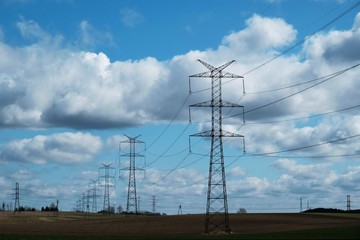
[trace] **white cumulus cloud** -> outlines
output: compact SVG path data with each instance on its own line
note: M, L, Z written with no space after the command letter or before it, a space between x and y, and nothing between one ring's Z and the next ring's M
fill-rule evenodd
M49 135L38 135L32 138L21 139L12 141L4 145L0 157L1 161L10 162L19 162L40 164L51 163L57 163L69 165L75 165L90 161L100 150L102 146L100 138L86 133L77 133L65 132Z

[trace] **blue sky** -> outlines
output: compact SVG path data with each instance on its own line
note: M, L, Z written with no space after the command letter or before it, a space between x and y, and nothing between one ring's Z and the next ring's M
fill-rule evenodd
M175 215L180 204L184 213L201 213L205 211L210 141L193 137L189 154L189 135L209 129L210 117L208 109L191 109L192 124L188 124L188 105L210 99L210 80L206 79L191 79L192 94L188 88L188 76L206 70L196 59L201 59L215 66L237 60L225 70L245 77L246 94L242 94L242 81L223 82L223 100L240 103L245 107L246 124L243 124L240 112L225 110L224 129L244 135L247 154L243 154L242 139L224 139L229 211L234 212L241 207L250 212L299 212L299 199L303 198L304 207L323 207L346 208L346 195L351 195L352 208L360 208L359 117L359 75L360 7L357 1L316 0L312 1L279 0L230 1L80 1L0 0L0 200L12 205L15 183L20 182L20 204L39 208L59 200L61 210L72 210L85 191L91 188L91 179L96 179L103 174L99 169L102 163L113 163L114 173L111 204L126 206L127 190L127 172L119 170L128 167L128 159L118 156L129 151L123 144L119 153L119 142L125 140L124 134L137 137L146 144L137 150L146 156L137 160L137 167L146 169L146 178L142 171L136 176L141 210L152 210L152 196L156 195L157 211ZM98 210L102 208L102 189L99 185Z

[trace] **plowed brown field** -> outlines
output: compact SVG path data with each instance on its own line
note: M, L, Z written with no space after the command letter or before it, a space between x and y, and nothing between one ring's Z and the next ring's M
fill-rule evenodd
M92 214L86 215L79 213L58 213L58 214L39 212L24 212L20 213L0 212L0 234L16 233L17 234L41 234L94 236L95 235L145 236L154 235L200 235L204 233L204 215L155 216L134 216L126 217L122 215L110 215ZM234 214L230 216L230 222L231 228L234 233L262 233L288 231L312 229L317 229L354 226L360 226L360 214L325 215L313 214Z

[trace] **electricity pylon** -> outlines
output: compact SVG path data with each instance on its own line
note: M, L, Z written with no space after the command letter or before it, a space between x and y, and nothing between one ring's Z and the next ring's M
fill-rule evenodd
M15 199L14 197L15 201L14 208L14 214L16 211L20 212L20 197L19 182L16 182L15 189Z
M85 192L83 192L82 195L82 212L85 212L86 210L86 205L85 196Z
M178 215L182 215L182 205L179 205L178 214Z
M230 233L227 196L223 149L222 137L242 137L244 142L244 136L238 134L225 131L222 128L222 108L242 108L244 113L244 106L228 102L222 100L222 78L243 78L242 76L222 71L236 60L234 60L229 62L218 67L215 67L201 60L197 60L209 70L198 74L191 75L189 79L194 77L203 78L211 78L211 100L204 102L191 105L188 107L210 107L211 109L212 125L211 130L191 135L189 137L210 137L211 139L210 160L207 196L205 233L220 232Z
M87 189L85 190L86 202L86 211L84 211L88 214L90 211L90 193L91 189Z
M154 194L152 197L152 211L154 215L156 212L156 197Z
M100 167L99 170L103 170L104 171L104 175L101 175L100 178L104 178L104 195L103 212L106 213L111 213L110 198L110 190L109 192L110 186L110 178L115 178L112 176L110 176L110 170L113 170L114 168L110 166L113 164L106 164L102 163L103 167Z
M92 210L93 214L95 212L97 212L97 186L98 180L96 180L90 179L92 184L93 184L92 193Z
M141 136L139 135L135 137L130 137L126 135L125 136L129 139L127 140L119 142L121 143L125 143L130 145L129 148L130 149L129 153L120 156L124 156L129 157L129 167L127 168L123 168L120 170L128 170L129 172L128 190L127 203L126 213L138 214L139 213L138 209L138 205L136 189L136 171L139 170L145 170L136 167L135 160L136 157L144 157L144 155L138 153L137 154L135 150L136 148L136 144L143 143L145 142L136 139Z

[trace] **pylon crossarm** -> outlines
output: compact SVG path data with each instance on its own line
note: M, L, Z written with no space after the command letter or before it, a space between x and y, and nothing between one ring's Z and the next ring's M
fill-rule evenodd
M137 168L133 168L137 171L144 171L145 173L145 169L144 168L140 168L136 167Z
M191 78L193 77L197 77L201 78L202 77L207 78L211 77L209 78L213 77L213 75L211 71L208 71L204 72L188 76Z
M222 101L221 107L239 107L244 108L244 106L237 104L226 101Z
M234 60L233 60L222 65L218 67L215 67L199 59L196 61L198 61L207 68L211 71L215 71L219 72L221 71L230 65L234 62L236 61Z
M228 72L216 71L208 71L204 72L188 76L191 78L196 78L194 77L201 78L210 78L214 77L229 78L243 78L242 76L234 74Z
M191 107L213 107L215 106L212 101L207 101L203 102L190 105L188 106ZM244 106L237 104L226 101L222 101L219 107L237 107L244 108Z
M226 72L220 77L225 78L243 78L243 76L238 75Z
M123 154L119 156L130 157L144 157L144 155L143 154L133 153L126 153L128 154Z
M133 139L134 140L141 136L141 134L139 134L139 135L135 137L131 137L125 134L123 135L125 136L129 139Z
M131 140L126 140L119 142L122 143L129 143L127 144L132 143L145 143L145 142L138 140L135 139Z
M213 135L212 131L205 131L203 132L190 135L190 137L212 137Z
M230 61L216 68L217 69L215 70L220 72L221 71L230 65L235 62L235 60L231 60L233 61Z
M212 106L212 102L210 101L205 101L205 102L193 104L191 105L188 106L190 107L211 107Z
M243 137L245 136L235 133L228 132L226 131L222 131L222 133L221 137Z
M205 62L200 59L197 59L197 61L198 61L207 68L211 71L216 69L217 68L213 66L208 63Z
M214 135L212 131L210 130L208 131L206 131L190 135L190 137L212 137ZM221 133L220 137L240 137L244 138L244 136L239 134L229 132L225 131L222 131L222 135Z

